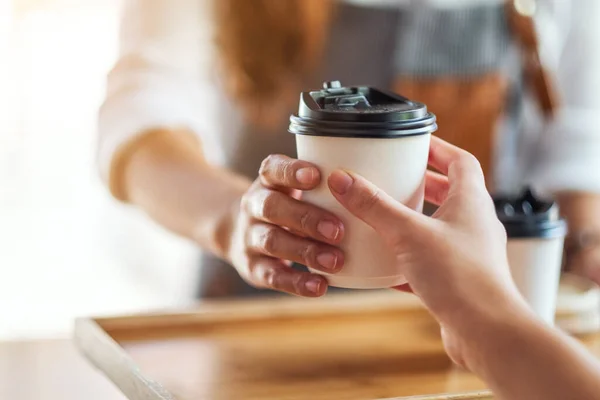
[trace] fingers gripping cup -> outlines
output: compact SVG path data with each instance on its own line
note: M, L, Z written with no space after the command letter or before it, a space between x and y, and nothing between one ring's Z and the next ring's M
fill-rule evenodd
M553 324L560 279L564 239L567 232L566 222L560 218L558 204L551 202L545 202L536 198L531 192L527 191L523 196L516 198L495 198L495 204L498 216L507 231L508 241L507 253L512 276L519 290L536 314L547 323Z
M427 110L426 106L391 93L368 87L342 87L338 81L324 83L324 90L301 93L298 115L290 116L289 132L296 135L298 158L318 165L324 179L336 169L341 168L360 174L397 200L416 210L422 211L424 196L424 176L426 171L431 133L437 129L434 115ZM396 258L372 228L352 215L339 204L330 192L325 179L317 189L303 193L303 199L337 214L345 222L345 237L341 246L345 253L344 269L336 275L327 275L317 271L311 271L327 276L330 285L339 287L369 289L386 288L405 283Z

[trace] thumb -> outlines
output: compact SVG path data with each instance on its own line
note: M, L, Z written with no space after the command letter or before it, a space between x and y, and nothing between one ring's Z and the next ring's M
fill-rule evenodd
M392 198L367 180L355 174L336 169L328 178L328 185L333 196L351 213L368 224L381 235L388 238L396 232L403 231L415 226L423 216L415 211L405 206Z

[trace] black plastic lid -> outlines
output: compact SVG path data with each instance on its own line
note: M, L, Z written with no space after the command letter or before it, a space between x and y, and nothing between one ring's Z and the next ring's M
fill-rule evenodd
M289 133L303 135L345 137L384 138L429 134L437 130L435 115L429 112L424 104L418 103L393 93L368 87L342 87L339 81L325 82L321 91L304 92L301 94L298 114L290 117Z
M567 224L560 216L558 204L554 202L547 202L536 198L529 188L520 196L516 198L502 197L495 197L494 202L498 218L503 224L509 238L551 238L565 236L567 232Z

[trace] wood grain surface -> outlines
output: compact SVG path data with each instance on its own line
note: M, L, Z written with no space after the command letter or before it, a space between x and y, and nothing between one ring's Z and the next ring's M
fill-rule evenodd
M493 398L478 378L453 366L443 351L438 326L413 296L389 291L338 295L322 299L274 298L205 304L190 312L139 315L129 317L79 320L76 325L76 341L81 349L129 398L142 400L265 399L295 400L300 399L350 399L472 400ZM581 338L594 354L600 355L600 334Z
M192 312L176 314L150 315L78 321L76 338L80 347L131 399L156 400L174 398L180 400L219 399L373 399L398 398L449 399L490 399L483 383L473 375L455 368L445 354L440 340L439 327L412 296L392 292L355 294L333 296L321 300L289 299L273 299L207 304Z

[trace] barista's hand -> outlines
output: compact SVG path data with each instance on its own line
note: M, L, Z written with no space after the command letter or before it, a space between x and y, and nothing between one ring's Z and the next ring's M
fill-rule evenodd
M325 294L328 284L324 277L306 272L297 271L290 267L291 262L296 262L327 273L336 273L342 268L344 260L343 252L335 246L340 243L344 233L342 222L334 215L324 210L300 200L302 191L314 189L321 181L319 170L312 164L280 155L271 155L263 161L259 173L259 177L242 198L229 249L229 258L242 277L253 286L272 289L302 296L315 297Z
M433 217L427 217L400 204L360 176L336 170L327 180L332 193L349 211L373 227L393 250L413 292L421 298L426 306L441 324L446 349L455 362L468 367L473 350L469 335L483 327L486 321L504 319L526 307L511 279L506 254L506 234L496 215L492 200L486 189L481 168L474 156L433 136L428 163L442 173L427 172L425 194L426 199L440 207Z

